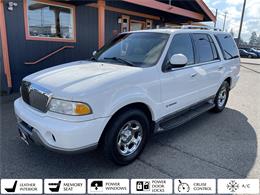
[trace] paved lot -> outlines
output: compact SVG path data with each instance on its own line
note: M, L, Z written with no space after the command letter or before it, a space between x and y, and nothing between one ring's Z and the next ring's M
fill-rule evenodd
M130 165L122 167L117 166L104 160L101 152L97 151L93 151L88 153L75 155L64 155L51 152L46 150L39 146L31 147L27 147L19 138L17 133L12 103L13 96L8 98L4 98L1 107L2 116L1 120L0 143L1 157L0 165L1 167L0 178L66 178L242 178L247 177L260 178L260 155L259 150L260 128L260 66L245 64L241 68L241 78L236 88L231 92L229 102L225 111L219 114L206 113L184 125L174 130L156 136L151 139L142 155L135 162Z

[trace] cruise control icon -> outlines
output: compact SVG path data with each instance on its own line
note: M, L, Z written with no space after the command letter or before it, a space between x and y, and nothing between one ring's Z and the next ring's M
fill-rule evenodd
M184 183L180 180L179 179L178 192L189 192L190 190L190 186L186 183Z

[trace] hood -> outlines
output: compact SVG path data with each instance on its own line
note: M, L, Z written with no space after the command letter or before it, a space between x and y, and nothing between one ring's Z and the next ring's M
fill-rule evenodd
M123 76L128 73L129 73L141 68L127 66L123 65L117 65L106 63L86 61L77 61L79 62L74 62L62 65L57 66L40 71L31 75L27 76L24 80L37 84L53 92L53 94L65 95L64 93L71 93L82 92L92 87L98 87L98 84L101 84L109 80L119 77Z

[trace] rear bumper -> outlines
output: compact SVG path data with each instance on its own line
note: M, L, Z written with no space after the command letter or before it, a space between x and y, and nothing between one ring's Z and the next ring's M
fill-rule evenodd
M108 120L108 118L103 118L87 121L83 121L77 122L69 121L53 118L44 113L41 113L32 109L19 98L15 101L14 105L15 109L15 113L17 117L18 122L18 129L26 134L29 138L28 140L38 144L42 145L51 150L66 153L82 152L83 151L94 149L98 144L99 139Z

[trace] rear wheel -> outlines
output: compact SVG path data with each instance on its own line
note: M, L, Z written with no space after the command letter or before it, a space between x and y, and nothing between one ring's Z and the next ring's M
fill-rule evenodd
M111 160L117 164L124 165L128 164L137 158L142 151L146 143L149 133L149 121L146 115L141 111L137 109L132 109L119 115L113 119L107 129L104 140L104 152L106 157Z
M214 100L215 106L212 110L214 112L219 112L223 111L227 102L229 95L229 91L230 87L228 82L226 81L224 81L218 91L216 95Z

